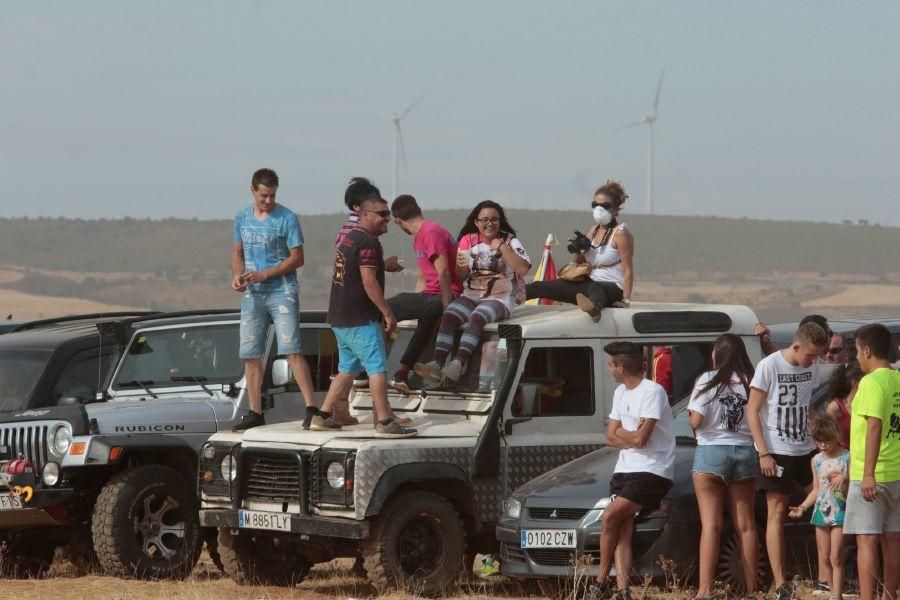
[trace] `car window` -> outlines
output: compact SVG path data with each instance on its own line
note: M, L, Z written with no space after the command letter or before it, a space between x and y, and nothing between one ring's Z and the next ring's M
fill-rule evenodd
M94 399L96 392L103 388L110 370L114 365L119 353L109 350L91 350L85 352L81 352L71 357L62 370L52 390L53 403L58 404L61 399L69 397L76 397L83 401L88 402Z
M198 384L236 382L243 375L243 365L238 356L238 323L142 332L135 337L127 350L113 385L113 389L138 389L145 387L183 386Z
M526 358L511 409L514 416L544 417L557 416L577 416L594 414L594 362L592 348L586 347L541 347L531 348Z
M0 351L0 412L12 412L28 408L34 387L40 378L50 355L49 351L32 351L15 349Z
M689 343L666 345L645 345L645 355L648 366L646 376L660 384L666 390L671 406L690 396L695 382L698 376L712 368L711 363L711 353L713 344L709 342L693 342Z

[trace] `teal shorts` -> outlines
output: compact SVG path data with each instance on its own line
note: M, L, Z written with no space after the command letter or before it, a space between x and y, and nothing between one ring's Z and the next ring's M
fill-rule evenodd
M382 331L381 322L372 322L364 325L351 327L332 327L337 343L339 354L338 372L343 373L350 373L354 374L365 371L369 376L387 372L387 359L384 335Z

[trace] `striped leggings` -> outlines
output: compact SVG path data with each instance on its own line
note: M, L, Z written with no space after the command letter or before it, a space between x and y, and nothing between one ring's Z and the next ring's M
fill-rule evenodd
M443 367L452 348L456 332L461 325L466 324L466 328L460 338L459 346L455 358L459 360L464 368L479 342L484 326L489 323L507 318L510 310L500 301L495 299L487 299L478 301L465 297L458 297L449 304L443 314L438 335L436 340L434 360Z

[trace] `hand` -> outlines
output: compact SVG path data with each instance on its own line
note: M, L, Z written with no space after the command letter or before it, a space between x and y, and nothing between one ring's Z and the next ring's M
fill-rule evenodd
M241 279L242 275L234 275L231 284L231 288L236 292L242 292L246 291L246 286Z
M240 277L241 281L245 284L255 284L262 283L267 280L267 276L264 271L251 271L243 273Z
M622 308L629 308L631 304L627 304L621 301L617 301L612 304L613 307Z
M789 518L798 519L802 517L805 511L802 506L797 506L795 507L790 507L788 514Z
M861 483L861 490L864 500L868 502L875 502L877 493L876 482L874 476L863 476Z
M392 312L388 312L383 315L384 329L386 334L388 334L395 330L397 326L397 321Z
M457 252L456 261L456 265L461 268L468 268L469 264L468 257L466 251L462 250Z
M775 477L777 474L777 464L774 458L770 455L766 455L759 458L760 471L764 476L771 477Z
M837 473L832 473L829 478L829 488L832 490L839 490L844 488L846 482L846 478L843 474Z
M771 333L768 327L760 322L756 322L754 330L754 335L759 336L762 341L766 342L770 342Z
M404 266L400 262L397 256L390 256L385 259L385 271L390 272L399 272L404 270Z

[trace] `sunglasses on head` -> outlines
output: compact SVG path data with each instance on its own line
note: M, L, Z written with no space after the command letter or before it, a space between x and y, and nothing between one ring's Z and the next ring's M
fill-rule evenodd
M377 215L382 218L387 218L391 216L391 210L387 209L377 211L365 209L359 212L364 212L373 213Z
M840 347L830 348L826 351L826 354L831 355L836 355L843 351L846 348L843 346Z
M607 210L608 211L612 209L613 208L611 203L609 202L600 202L594 201L590 204L592 208L601 207Z

